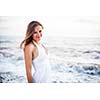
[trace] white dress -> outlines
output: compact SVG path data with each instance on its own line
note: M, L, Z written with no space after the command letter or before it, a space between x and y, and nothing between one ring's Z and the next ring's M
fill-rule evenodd
M40 44L38 45L35 41L34 43L36 46L38 50L38 55L32 62L33 67L35 71L34 72L32 78L33 83L50 83L51 81L51 71L50 64L48 59L48 55L47 55L45 50L43 46Z

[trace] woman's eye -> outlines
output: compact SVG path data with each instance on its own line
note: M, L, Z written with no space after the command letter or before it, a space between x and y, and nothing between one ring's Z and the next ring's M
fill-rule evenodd
M41 33L43 31L41 30L38 32Z
M41 33L43 31L41 30L37 32L34 32L34 34Z
M37 34L37 32L34 32L34 34Z

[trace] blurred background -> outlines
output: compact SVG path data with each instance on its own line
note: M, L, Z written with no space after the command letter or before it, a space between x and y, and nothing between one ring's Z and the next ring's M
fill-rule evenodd
M25 67L24 63L23 50L19 48L20 42L24 39L27 27L27 26L31 21L36 20L42 23L44 27L43 37L41 41L43 42L43 43L48 49L52 72L52 82L55 83L99 83L100 81L100 17L92 16L0 16L0 82L3 83L27 83Z

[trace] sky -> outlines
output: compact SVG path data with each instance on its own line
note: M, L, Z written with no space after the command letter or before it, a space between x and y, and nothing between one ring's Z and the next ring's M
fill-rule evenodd
M39 21L43 24L44 28L43 33L44 31L45 35L50 36L58 36L75 37L100 37L100 17L94 16L0 16L0 34L18 35L25 35L26 29L27 29L27 25L33 20L35 20Z

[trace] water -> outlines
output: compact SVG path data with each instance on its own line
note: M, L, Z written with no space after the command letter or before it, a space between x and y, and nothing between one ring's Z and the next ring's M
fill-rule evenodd
M43 42L46 47L48 48L49 56L52 72L52 82L55 83L99 83L100 81L100 40L99 38L78 38L58 37L46 37L48 38L43 38ZM18 36L12 36L4 35L0 35L0 82L3 83L27 83L26 74L24 62L23 52L19 47L20 42L22 37Z

